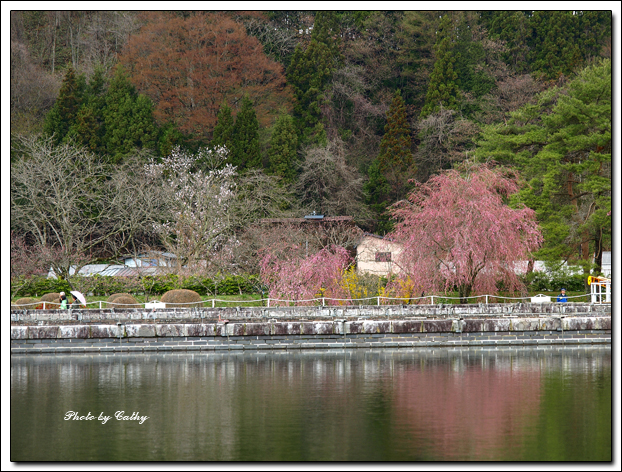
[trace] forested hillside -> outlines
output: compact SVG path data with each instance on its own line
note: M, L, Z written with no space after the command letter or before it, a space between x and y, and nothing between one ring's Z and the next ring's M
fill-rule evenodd
M509 203L534 209L545 241L534 257L547 260L590 261L595 254L598 272L602 250L611 250L611 11L229 11L223 12L11 11L11 229L17 242L39 249L37 258L62 267L156 247L177 253L188 264L214 253L221 269L258 273L258 265L248 262L267 237L247 228L260 219L317 214L353 217L360 229L384 235L396 226L389 207L443 171L483 163L511 168L519 177L520 190Z

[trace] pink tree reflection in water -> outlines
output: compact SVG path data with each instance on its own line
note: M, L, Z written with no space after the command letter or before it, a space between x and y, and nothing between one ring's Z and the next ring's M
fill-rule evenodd
M414 445L419 448L427 443L442 451L443 460L500 460L507 460L513 448L518 458L525 431L540 413L542 378L540 366L530 359L527 365L515 360L489 368L483 363L476 365L458 366L454 363L419 367L409 366L394 377L394 402L400 430L414 434ZM431 459L438 454L430 450Z

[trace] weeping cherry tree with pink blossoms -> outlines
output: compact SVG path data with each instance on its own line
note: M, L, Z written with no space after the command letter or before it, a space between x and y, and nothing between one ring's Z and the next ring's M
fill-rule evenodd
M160 182L164 197L168 204L168 214L164 221L154 225L154 229L160 236L167 250L177 256L179 268L183 265L208 264L222 255L224 247L230 243L232 224L229 209L236 196L236 168L228 164L224 165L227 154L226 148L220 147L213 150L205 148L200 150L195 154L190 154L177 148L172 151L171 155L162 159L160 163L153 161L145 166L146 175L154 182ZM196 169L198 161L208 167L206 171Z
M483 165L471 167L464 176L454 169L432 177L426 184L418 184L406 200L396 203L390 211L397 222L394 230L388 237L404 246L396 259L400 272L387 288L397 296L416 297L420 295L458 290L461 303L467 303L471 294L496 294L500 282L511 292L524 288L514 269L517 261L529 259L530 253L538 249L543 240L533 210L525 207L512 208L506 204L507 199L518 191L517 176L513 171L496 169Z
M310 300L320 297L326 297L340 299L345 299L350 296L341 283L344 272L352 260L347 250L340 246L331 245L322 249L316 253L306 256L300 256L299 248L293 246L277 252L274 247L265 250L261 261L260 276L262 280L269 288L269 298L298 302L302 300ZM326 300L330 304L338 304L338 301Z

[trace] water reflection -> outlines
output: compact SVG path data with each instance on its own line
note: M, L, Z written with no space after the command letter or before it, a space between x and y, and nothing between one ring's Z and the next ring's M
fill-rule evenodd
M542 349L467 349L275 352L73 356L11 356L11 460L290 460L349 460L611 460L611 350L607 348L550 348ZM96 421L63 421L67 410L114 417L106 424ZM135 421L117 421L113 415L118 411L150 416L142 425Z

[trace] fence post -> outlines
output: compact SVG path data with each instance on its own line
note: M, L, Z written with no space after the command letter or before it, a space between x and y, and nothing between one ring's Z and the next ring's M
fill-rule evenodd
M381 305L380 304L380 296L378 296L377 299L377 306Z
M489 302L489 298L488 297L490 296L486 295L486 304L490 303Z
M270 307L270 298L267 298L267 307Z
M431 303L433 306L434 302L434 297L432 294L431 299Z
M325 306L325 297L322 297L322 306Z
M99 308L101 311L102 307L102 302L100 299L99 304Z

